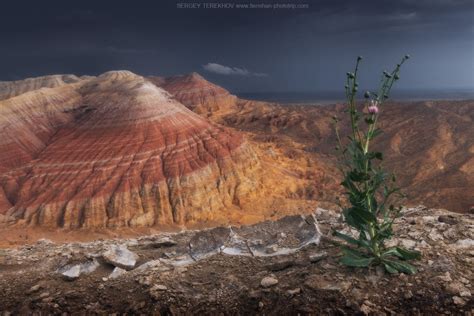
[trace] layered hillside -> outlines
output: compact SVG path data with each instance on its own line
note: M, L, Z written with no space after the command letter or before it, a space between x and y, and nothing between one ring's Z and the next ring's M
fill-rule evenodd
M68 84L78 82L82 79L74 75L65 74L67 75L51 75L26 79L22 80L14 81L0 81L0 100L10 98L24 93L42 88L52 88L62 86Z
M385 152L385 166L397 174L400 184L408 195L407 204L423 203L432 207L441 207L460 212L468 212L474 205L474 129L474 101L426 101L422 102L397 102L387 103L382 110L381 123L384 133L377 141L376 147ZM313 183L299 190L300 197L322 201L335 202L340 180L335 164L335 137L331 119L335 114L344 119L344 105L316 106L290 106L235 98L225 112L210 112L211 119L222 124L248 132L252 139L282 152L288 159L285 166ZM200 87L214 87L203 78L191 75L165 80L174 84L162 86L173 94L175 87L185 87L191 91L200 91ZM191 99L187 106L192 109L203 102ZM340 123L343 130L350 125L344 121Z
M64 228L143 226L174 224L190 224L198 222L231 220L241 209L240 202L255 194L261 174L256 171L260 166L257 156L241 134L210 122L189 110L164 91L143 78L127 71L105 73L98 77L54 88L34 90L0 102L0 126L2 133L0 144L0 219L9 224Z
M164 89L174 96L174 98L195 112L204 116L219 115L234 110L237 98L221 87L206 80L200 75L197 73L190 73L192 74L164 78L151 76L151 77L146 78L156 85Z
M423 203L432 207L441 207L460 212L468 212L474 204L474 135L474 101L427 101L423 102L388 103L384 106L380 124L384 132L377 140L374 147L385 152L384 166L396 173L400 184L408 196L407 204ZM325 161L330 164L334 164L336 155L334 147L336 141L330 117L337 115L340 119L345 117L344 106L339 105L320 107L285 107L274 105L266 105L256 108L254 103L249 101L237 112L224 118L227 125L254 132L255 138L265 141L269 139L294 150L290 151L292 156L313 157L315 161ZM349 122L343 120L340 124L343 134L348 134Z

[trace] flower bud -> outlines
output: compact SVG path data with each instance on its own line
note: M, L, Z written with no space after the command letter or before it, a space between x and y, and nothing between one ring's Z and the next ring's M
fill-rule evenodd
M368 99L369 97L370 99L370 92L368 91L366 91L364 95L364 97Z
M362 56L358 56L357 59L359 61L363 59L363 57Z
M404 57L405 59L409 59L410 57L409 53L408 55L407 53Z
M395 74L394 77L395 80L399 80L400 78L398 74Z

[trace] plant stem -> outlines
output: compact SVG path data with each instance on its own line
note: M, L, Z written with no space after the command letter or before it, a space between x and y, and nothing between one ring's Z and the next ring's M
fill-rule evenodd
M369 234L371 241L371 245L373 254L378 258L380 257L380 249L378 244L375 239L375 228L373 224L370 224L369 227Z

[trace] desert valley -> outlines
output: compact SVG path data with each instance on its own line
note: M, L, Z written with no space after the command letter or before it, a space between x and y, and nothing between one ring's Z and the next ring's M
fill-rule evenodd
M344 116L344 104L312 105L289 105L241 99L196 73L171 77L143 76L127 71L110 71L97 76L54 75L0 83L0 237L1 309L15 314L42 310L50 313L107 312L177 314L194 313L213 314L217 312L236 313L286 314L291 312L340 314L409 313L472 311L473 260L474 164L474 100L454 101L390 102L384 105L383 134L375 145L387 154L383 163L396 173L406 197L404 215L396 223L401 236L393 242L423 251L424 257L418 265L420 276L401 276L386 298L377 294L377 282L392 282L376 269L365 275L337 265L337 250L331 242L331 231L341 226L338 196L342 196L331 116ZM124 287L130 289L121 300L111 299Z
M293 106L240 99L196 73L168 78L139 76L128 71L112 71L96 77L77 77L73 75L56 75L2 83L0 87L2 101L1 208L2 223L16 227L91 228L117 228L158 226L179 227L212 226L218 224L251 224L261 220L292 214L312 212L317 206L336 207L340 178L336 165L335 136L330 117L342 116L343 105L309 106ZM425 101L421 102L388 103L384 109L383 135L376 145L388 153L384 163L399 176L403 189L407 194L406 206L423 204L429 207L444 208L461 213L468 213L474 205L474 141L474 101Z
M375 0L262 0L94 1L4 1L0 15L0 292L0 316L25 315L277 315L391 315L474 315L474 2L470 0L405 1Z

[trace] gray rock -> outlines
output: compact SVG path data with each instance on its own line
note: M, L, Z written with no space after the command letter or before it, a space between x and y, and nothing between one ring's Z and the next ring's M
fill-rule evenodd
M161 238L153 241L151 243L152 246L156 248L165 247L171 247L177 245L177 242L166 236L166 237Z
M83 263L71 265L67 265L58 270L60 274L61 274L64 279L69 280L74 280L78 278L81 274L86 274L94 272L100 265L97 260L94 259Z
M315 263L320 261L328 257L328 256L327 252L320 252L322 253L311 254L309 257L311 263Z
M64 279L69 280L73 280L77 279L80 275L81 271L81 269L79 265L75 265L67 268L62 272L61 273Z
M94 272L100 265L98 261L95 259L94 259L87 262L80 264L81 274L86 274Z
M165 259L155 259L157 260L152 260L145 263L137 267L134 271L140 272L148 270L159 271L163 272L164 271L168 271L172 269L172 267L165 263Z
M120 245L113 245L105 252L104 252L102 256L105 261L117 267L129 270L134 268L138 259L138 255L134 253L129 250L124 246Z
M469 248L474 247L474 240L472 239L461 239L463 240L458 240L455 245L456 248Z
M41 287L38 283L37 285L32 286L28 291L28 293L33 293L38 291Z
M433 230L429 233L428 237L432 240L435 241L439 241L444 239L444 237L439 233L435 230Z
M460 294L467 291L468 292L469 292L467 288L465 287L463 283L456 281L454 282L452 282L446 285L446 290L450 293L454 295L458 295L465 296ZM470 292L469 295L470 297Z
M290 295L295 295L300 293L301 291L301 289L299 288L294 288L296 289L289 290L286 292Z
M225 241L229 238L230 232L230 228L218 227L213 229L201 231L196 233L191 239L189 243L190 252L190 256L195 260L202 259L215 254L219 253L224 246Z
M331 280L329 281L325 279L322 275L315 274L310 276L305 280L304 285L309 288L313 290L338 290L336 291L347 290L350 286L350 282L339 282Z
M460 291L459 295L462 297L471 297L471 293L468 289L464 289L466 290Z
M292 259L285 259L266 265L266 268L271 271L279 271L284 270L294 265L295 263L296 262Z
M265 277L261 280L260 285L265 288L271 287L276 285L277 283L278 285L278 279L274 278L276 277L266 276L268 277Z
M152 288L153 290L160 291L166 291L167 289L168 288L164 285L158 284L156 286L155 284Z
M127 272L126 270L118 267L115 267L111 274L108 277L108 279L115 279L126 274Z
M416 242L410 239L400 239L400 243L404 248L408 249L412 249L416 246Z
M441 215L438 217L438 221L441 222L451 225L455 225L459 222L458 221L454 216L448 215Z
M457 296L455 296L451 299L453 299L453 302L455 305L462 306L466 304L466 301L463 299Z

